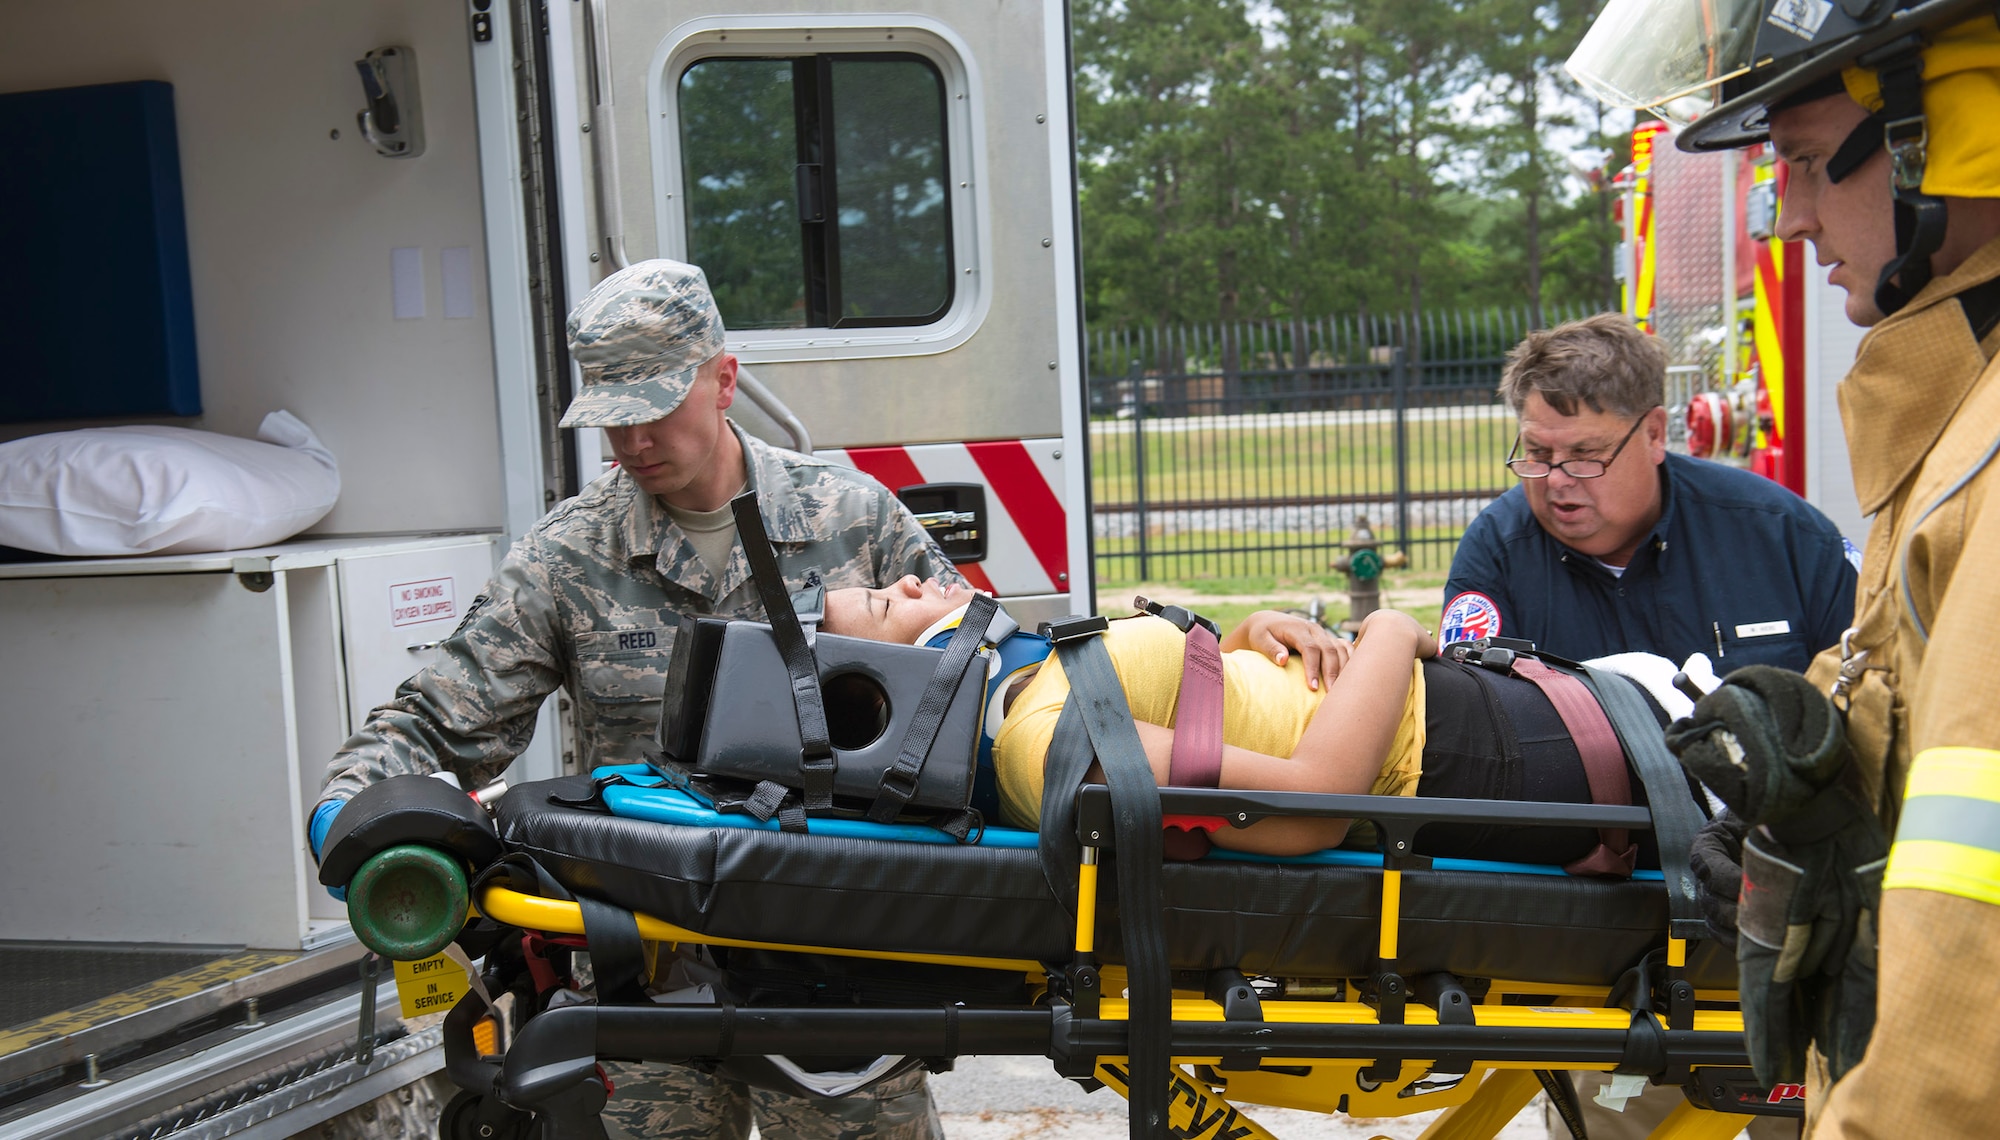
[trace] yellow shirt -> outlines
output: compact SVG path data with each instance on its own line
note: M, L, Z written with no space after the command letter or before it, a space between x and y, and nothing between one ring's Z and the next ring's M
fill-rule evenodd
M1307 687L1300 659L1294 654L1282 669L1257 650L1241 650L1223 654L1224 701L1223 742L1267 755L1290 757L1325 692ZM996 737L993 753L1003 815L1009 825L1034 829L1039 819L1047 751L1070 687L1057 658L1053 653L1012 705ZM1174 723L1184 656L1184 634L1160 617L1144 616L1112 621L1103 639L1136 720L1170 728ZM1415 795L1425 740L1424 691L1421 663L1413 661L1411 686L1391 749L1369 793L1381 795Z

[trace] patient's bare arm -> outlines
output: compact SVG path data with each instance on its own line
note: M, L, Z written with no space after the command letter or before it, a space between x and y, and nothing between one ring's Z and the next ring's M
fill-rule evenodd
M1346 664L1352 651L1352 645L1315 622L1298 615L1279 611L1264 610L1251 613L1222 639L1220 648L1224 651L1251 649L1263 654L1282 667L1293 653L1300 658L1308 687L1315 689L1332 684Z
M1222 788L1348 794L1367 793L1386 759L1408 699L1413 660L1436 654L1436 642L1409 616L1385 609L1367 619L1348 662L1318 708L1291 756L1277 757L1225 745L1219 784ZM1337 845L1347 832L1351 820L1270 819L1243 829L1225 828L1212 836L1218 847L1269 854L1298 854ZM1157 781L1167 781L1173 740L1172 729L1141 722L1137 727Z

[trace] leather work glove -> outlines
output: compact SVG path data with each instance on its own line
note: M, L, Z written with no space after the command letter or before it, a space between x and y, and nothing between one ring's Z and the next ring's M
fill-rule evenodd
M1777 822L1799 810L1821 790L1831 784L1847 760L1844 724L1829 700L1800 674L1767 666L1749 666L1730 673L1719 687L1696 703L1692 716L1675 721L1666 732L1666 743L1686 768L1749 825Z
M1689 852L1699 882L1710 891L1725 892L1731 861L1741 864L1735 914L1738 978L1748 1055L1759 1079L1768 1085L1804 1081L1808 1048L1816 1044L1835 1080L1859 1060L1873 1031L1876 974L1874 919L1888 843L1875 814L1839 780L1849 760L1843 721L1828 699L1798 674L1764 665L1735 670L1668 730L1666 741L1685 766L1732 810L1705 830ZM1719 825L1732 819L1738 839L1732 861ZM1715 927L1716 914L1704 905L1704 916Z
M1877 982L1875 920L1889 843L1876 818L1836 786L1793 820L1790 843L1775 837L1767 826L1753 830L1742 845L1743 878L1738 907L1738 978L1748 1053L1758 1077L1769 1084L1804 1081L1809 1044L1825 1056L1830 1078L1836 1081L1861 1059L1873 1031Z
M1726 812L1701 828L1690 847L1690 866L1696 880L1696 900L1710 933L1717 942L1734 949L1737 944L1738 896L1743 885L1742 848L1749 825L1738 816Z

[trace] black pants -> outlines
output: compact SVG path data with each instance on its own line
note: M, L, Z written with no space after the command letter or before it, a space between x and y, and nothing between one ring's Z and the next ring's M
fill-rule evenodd
M1570 803L1591 803L1588 780L1579 752L1554 707L1534 683L1475 666L1435 659L1424 662L1427 737L1417 795L1423 797ZM1570 827L1432 824L1420 830L1414 843L1419 854L1547 864L1563 864L1587 854L1598 840L1594 830ZM1658 849L1649 832L1635 832L1639 866L1658 868ZM1634 804L1646 804L1644 786L1627 765Z

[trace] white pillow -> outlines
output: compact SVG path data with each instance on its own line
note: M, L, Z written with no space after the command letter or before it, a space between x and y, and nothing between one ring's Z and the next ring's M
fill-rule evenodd
M215 551L272 545L324 518L336 501L340 485L337 463L307 426L286 411L269 414L259 427L258 441L171 426L124 426L42 434L0 444L0 544L61 556L111 556Z

